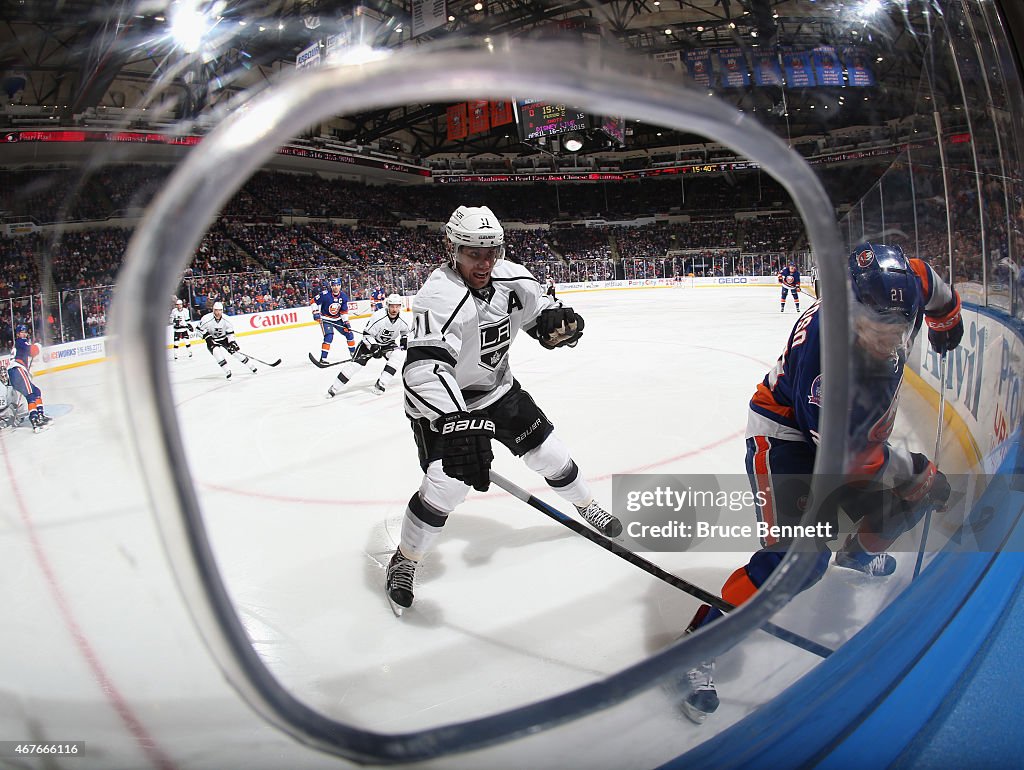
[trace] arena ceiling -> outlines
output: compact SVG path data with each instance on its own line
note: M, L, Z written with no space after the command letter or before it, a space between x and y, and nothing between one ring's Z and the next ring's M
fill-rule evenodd
M120 0L3 0L0 4L0 68L7 93L0 96L24 105L54 105L60 121L85 114L109 115L146 108L149 115L182 126L200 124L239 90L261 87L282 70L293 67L298 53L319 37L340 33L377 47L417 46L450 39L490 36L573 36L646 55L735 44L750 52L761 46L863 45L871 56L879 85L858 99L848 99L838 88L788 89L752 86L719 93L789 138L817 136L851 125L881 125L910 113L920 77L921 49L928 21L927 14L909 11L905 0L560 0L533 3L525 0L448 0L448 23L412 39L409 1L368 0L358 3L323 0ZM390 138L421 158L437 153L536 152L500 130L457 142L447 142L444 124L445 104L416 104L337 118L328 128L340 139L364 142ZM171 19L181 3L198 2L201 9L215 9L218 23L211 38L193 52L184 51L169 33ZM702 140L660 131L659 127L635 125L627 149L650 149ZM11 92L12 77L25 79L21 92ZM12 125L13 106L1 119ZM863 10L867 2L876 3L870 15Z

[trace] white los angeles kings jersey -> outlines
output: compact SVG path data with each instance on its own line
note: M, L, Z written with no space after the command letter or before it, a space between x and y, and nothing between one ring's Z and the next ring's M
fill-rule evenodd
M407 338L411 329L406 320L402 318L400 314L393 320L389 317L386 308L375 312L363 330L363 338L366 342L377 345L389 345L397 342L402 338Z
M11 385L5 385L0 382L0 420L16 419L27 415L27 403L25 397Z
M215 342L222 342L234 334L233 327L227 316L222 314L221 319L218 321L212 312L203 316L199 323L199 329L204 336L210 334Z
M513 381L509 366L508 352L519 330L533 328L540 311L562 304L543 294L541 284L522 266L502 260L493 267L491 286L485 291L471 292L457 272L447 265L433 271L413 301L413 333L403 371L406 412L410 417L434 420L443 415L457 411L479 409L494 403L510 389ZM483 296L493 291L488 300Z
M190 320L190 313L189 309L184 307L180 309L176 308L171 310L170 317L170 322L174 329L183 329Z

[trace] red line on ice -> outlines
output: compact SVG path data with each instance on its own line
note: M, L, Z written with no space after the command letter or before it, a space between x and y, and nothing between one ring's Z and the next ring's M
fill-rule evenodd
M6 441L0 440L0 447L10 482L10 489L28 536L35 559L40 568L63 621L74 641L75 646L86 662L100 688L127 729L154 766L170 770L176 766L157 744L115 685L74 614L69 600L63 589L33 524L30 513L22 495L11 464Z

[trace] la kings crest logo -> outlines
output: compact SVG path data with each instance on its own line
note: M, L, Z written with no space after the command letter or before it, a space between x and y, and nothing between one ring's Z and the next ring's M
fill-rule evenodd
M480 333L481 366L491 371L496 370L502 363L508 351L511 340L511 317L506 317L496 322L481 326Z

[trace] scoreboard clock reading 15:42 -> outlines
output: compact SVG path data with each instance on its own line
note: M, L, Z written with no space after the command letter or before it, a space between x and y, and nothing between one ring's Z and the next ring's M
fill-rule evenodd
M574 131L582 131L588 129L588 117L581 111L563 104L556 104L535 100L517 100L515 112L521 141L527 141Z

